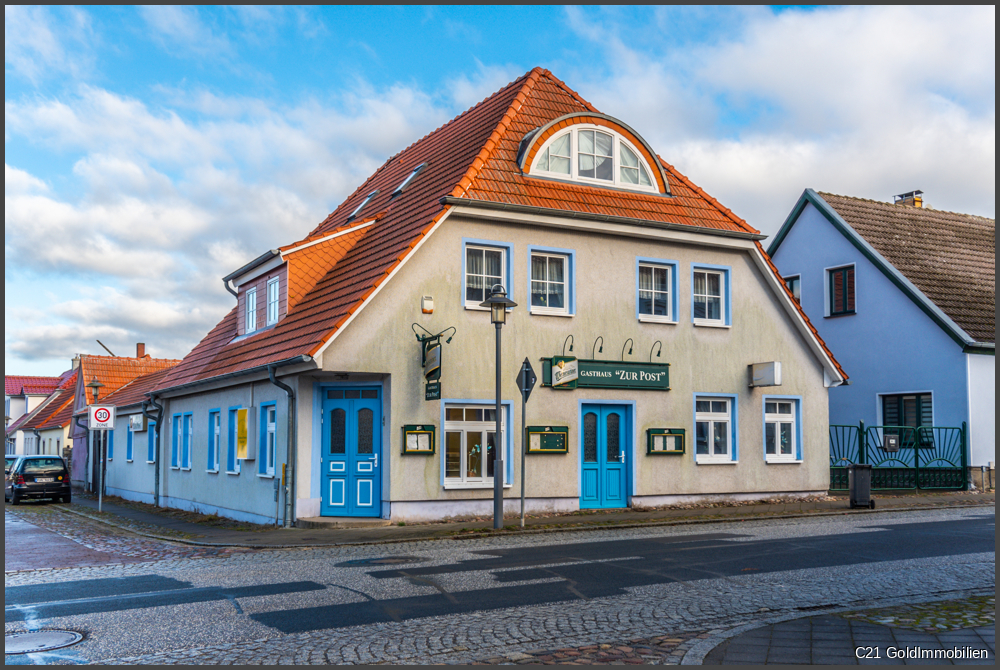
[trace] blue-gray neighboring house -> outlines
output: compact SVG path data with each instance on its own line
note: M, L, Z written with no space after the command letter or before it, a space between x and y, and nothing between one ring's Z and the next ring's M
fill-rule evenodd
M942 211L923 206L920 191L897 196L895 204L805 190L767 250L783 278L823 338L851 376L851 385L830 389L830 424L916 426L957 426L968 422L969 462L978 481L982 465L992 468L995 457L995 219Z

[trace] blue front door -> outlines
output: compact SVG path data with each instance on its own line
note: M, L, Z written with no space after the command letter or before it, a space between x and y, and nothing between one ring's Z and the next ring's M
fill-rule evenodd
M628 412L626 407L614 405L584 405L582 409L581 490L580 509L606 509L623 508L627 506L627 480L629 455L627 421Z
M323 392L322 493L322 516L379 517L381 513L381 401L379 389L329 389Z

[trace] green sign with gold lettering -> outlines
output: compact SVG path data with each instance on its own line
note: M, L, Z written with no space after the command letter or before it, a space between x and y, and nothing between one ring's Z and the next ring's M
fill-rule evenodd
M669 364L630 362L621 362L577 359L572 362L576 366L573 384L556 384L554 388L592 388L615 389L655 390L665 391L670 390L669 381ZM549 359L542 359L542 385L553 387L553 362L559 362L560 356ZM568 368L565 362L562 369Z

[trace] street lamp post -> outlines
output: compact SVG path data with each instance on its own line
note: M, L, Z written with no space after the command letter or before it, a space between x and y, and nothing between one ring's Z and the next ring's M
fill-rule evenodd
M496 339L496 402L495 413L496 425L494 447L494 528L499 529L503 527L503 480L504 466L503 455L501 389L501 329L505 322L507 309L518 306L509 299L505 290L500 284L492 286L489 297L479 306L491 309L491 322L495 325Z

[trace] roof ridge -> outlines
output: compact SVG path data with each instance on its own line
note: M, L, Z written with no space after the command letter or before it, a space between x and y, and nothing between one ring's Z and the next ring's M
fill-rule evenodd
M462 197L469 190L479 173L498 146L502 138L527 99L527 93L532 90L542 74L542 70L536 67L528 73L514 98L477 155L470 164L466 172L453 189L451 195L455 197Z
M930 213L947 214L956 216L976 218L995 223L995 218L986 217L980 215L953 211L929 207L911 207L911 210L897 210L900 211L914 211L918 210L923 213ZM832 197L880 205L889 208L898 208L902 206L897 204L874 199L843 195L829 192L816 191L817 194L823 197Z
M744 220L738 216L731 210L723 205L684 175L671 164L666 162L658 153L656 157L664 167L673 175L715 207L723 214L739 226L743 227L745 231L750 233L759 234L760 231L751 226Z

